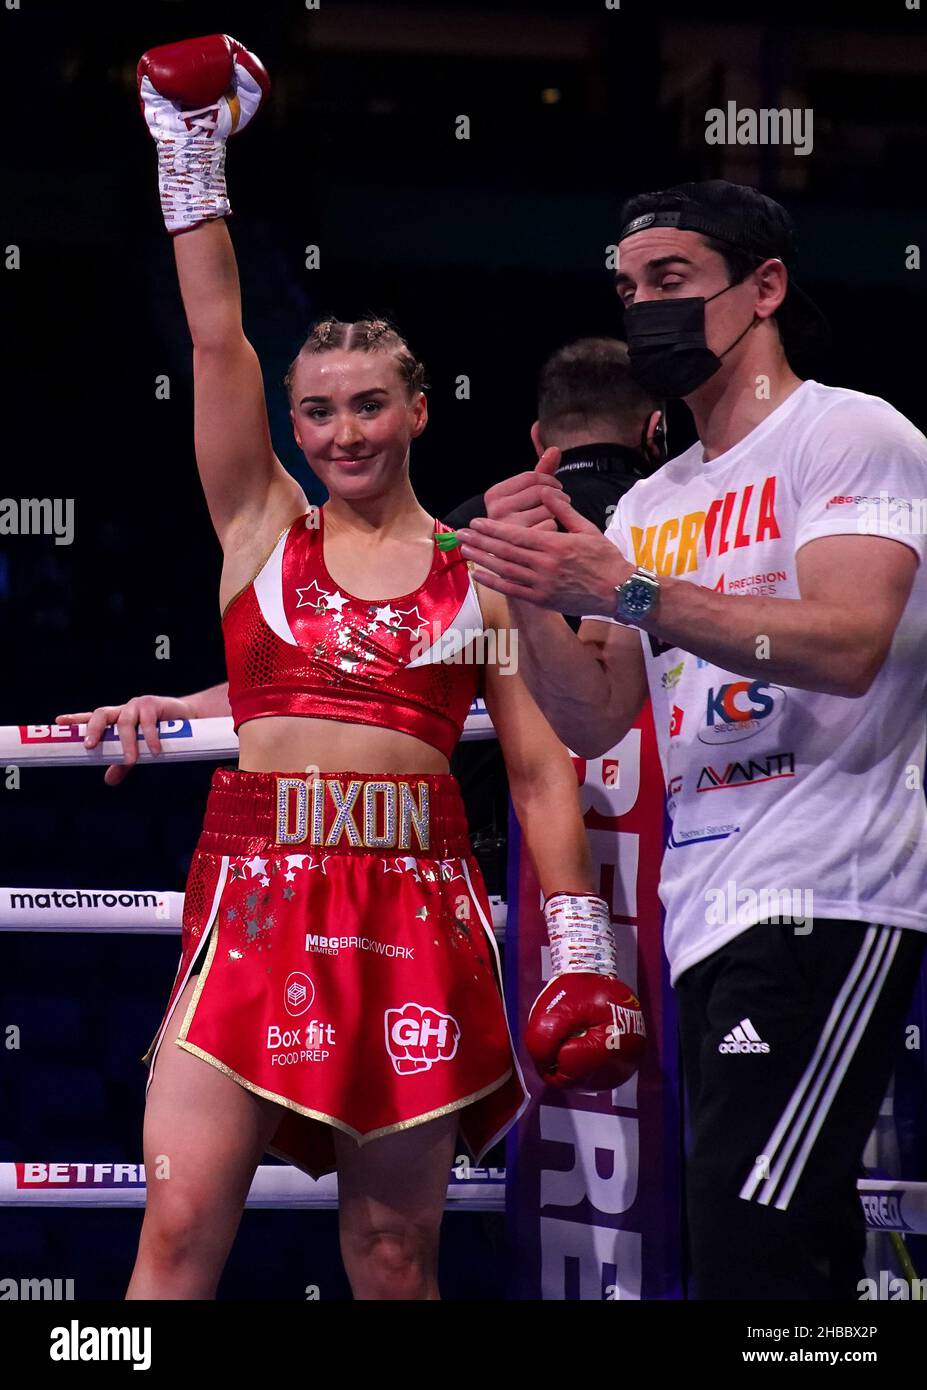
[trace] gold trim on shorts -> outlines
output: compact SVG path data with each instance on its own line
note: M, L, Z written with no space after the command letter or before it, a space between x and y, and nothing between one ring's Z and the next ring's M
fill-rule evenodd
M494 1082L463 1098L402 1121L363 1133L336 1117L302 1105L288 1098L249 1081L212 1054L186 1040L206 980L218 945L219 927L214 922L213 932L206 958L181 1027L175 1040L175 1044L212 1066L250 1092L300 1115L329 1124L352 1137L360 1147L375 1139L406 1130L464 1108L481 1100L503 1086L514 1073L511 1066Z

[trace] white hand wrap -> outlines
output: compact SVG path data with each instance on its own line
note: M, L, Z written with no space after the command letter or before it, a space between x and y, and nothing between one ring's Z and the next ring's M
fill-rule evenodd
M551 950L552 974L585 972L618 977L615 942L608 904L597 896L556 893L545 901L544 910Z
M166 228L172 233L191 229L205 221L230 215L231 209L225 181L226 138L244 128L260 105L262 94L259 84L243 65L234 62L234 87L215 104L197 109L185 109L161 95L147 76L142 79L139 90L146 122L158 148L159 191Z

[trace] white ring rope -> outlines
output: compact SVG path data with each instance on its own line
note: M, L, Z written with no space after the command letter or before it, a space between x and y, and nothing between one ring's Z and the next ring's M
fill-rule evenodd
M24 724L20 726L0 726L0 766L27 765L33 767L90 766L121 762L123 758L122 748L116 728L109 726L95 749L87 750L83 744L87 725ZM158 723L163 752L159 758L152 757L139 727L139 762L221 760L238 757L238 742L230 716L188 720L163 720ZM496 736L483 700L475 700L467 717L461 741L487 740Z
M0 1206L121 1208L145 1205L145 1172L142 1164L102 1162L0 1162ZM927 1183L866 1179L857 1182L868 1229L927 1234ZM331 1209L337 1207L337 1177L333 1173L315 1181L292 1166L261 1165L257 1170L245 1205L254 1208L286 1208ZM447 1192L447 1210L502 1212L505 1205L505 1169L475 1167L464 1157L456 1158Z
M148 934L177 933L181 928L184 893L167 891L87 888L0 887L0 931L46 932L70 932ZM498 939L504 936L507 913L506 901L496 895L490 895L493 928Z
M76 1163L43 1161L18 1163L0 1162L0 1206L122 1208L144 1206L146 1193L144 1165L128 1163ZM338 1203L336 1174L330 1174L315 1180L293 1166L264 1164L257 1168L245 1205L254 1208L287 1208L334 1209ZM475 1167L464 1157L456 1158L447 1192L446 1210L503 1211L505 1203L505 1169Z

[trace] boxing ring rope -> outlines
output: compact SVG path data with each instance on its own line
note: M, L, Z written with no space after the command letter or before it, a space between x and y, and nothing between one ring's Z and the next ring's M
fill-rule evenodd
M40 1161L36 1162L0 1162L0 1207L24 1207L139 1208L145 1205L146 1192L144 1164ZM245 1203L251 1209L336 1209L338 1203L336 1174L329 1174L316 1181L291 1165L259 1165ZM456 1161L447 1193L445 1211L504 1212L505 1203L505 1169L475 1167L462 1157Z
M184 893L164 891L0 887L0 931L177 933L181 927ZM125 1163L0 1162L0 1207L142 1207L145 1201L144 1166ZM93 751L82 746L86 726L25 725L0 727L0 766L58 767L99 766L122 760L122 749L116 730L109 728ZM160 721L161 757L153 758L139 729L139 762L222 760L237 757L238 743L230 718ZM927 1234L927 1182L860 1179L858 1189L869 1230ZM316 1181L289 1165L260 1165L246 1200L247 1207L326 1209L337 1207L337 1176L332 1174ZM475 1168L463 1156L454 1163L445 1210L502 1211L505 1206L505 1169ZM475 700L466 722L462 740L485 740L495 736L484 702ZM492 900L494 933L503 939L506 905L496 897Z
M99 744L92 750L83 747L86 725L27 724L18 726L0 726L0 765L40 767L79 766L102 766L122 760L122 749L118 734L112 726L106 729ZM237 759L239 746L231 717L213 717L190 720L161 720L158 727L163 751L159 757L152 755L139 728L139 763ZM474 700L460 740L465 742L490 739L496 736L483 700Z

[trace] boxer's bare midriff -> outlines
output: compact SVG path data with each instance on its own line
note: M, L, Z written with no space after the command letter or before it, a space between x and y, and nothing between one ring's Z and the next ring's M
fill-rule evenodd
M272 716L248 721L239 728L239 767L245 771L308 772L312 769L322 773L348 770L373 773L447 773L449 761L436 749L411 735L368 725L344 723L328 719Z

